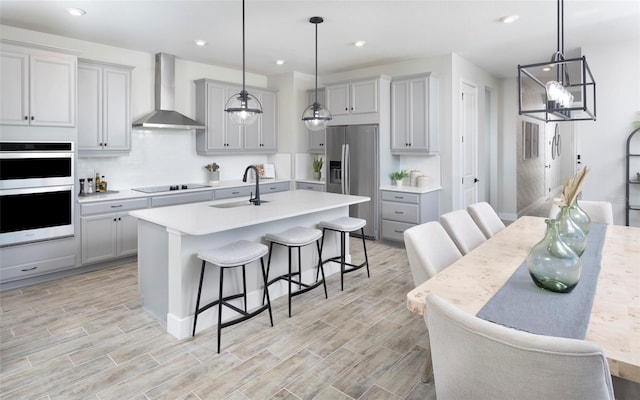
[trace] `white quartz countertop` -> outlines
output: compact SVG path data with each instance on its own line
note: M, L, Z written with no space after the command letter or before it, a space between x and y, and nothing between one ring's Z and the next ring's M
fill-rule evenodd
M296 190L262 195L260 200L267 201L257 206L248 203L247 199L229 199L131 211L129 215L189 235L204 235L312 213L370 201L369 197L346 195L331 193L302 190ZM213 206L222 204L239 205L234 207L219 208Z
M414 193L421 194L439 190L441 190L440 186L419 187L417 186L409 186L401 185L403 186L391 185L386 185L379 188L380 190L389 191L394 191L408 193Z
M241 179L235 180L220 181L220 183L214 186L207 186L195 189L167 191L162 192L146 193L129 189L118 190L105 193L95 193L77 198L79 203L87 203L99 201L103 201L118 200L134 198L144 198L156 196L172 195L190 193L201 191L212 191L210 190L247 186L255 186L255 181L251 180L244 182ZM259 185L265 185L282 182L290 182L290 179L262 179Z

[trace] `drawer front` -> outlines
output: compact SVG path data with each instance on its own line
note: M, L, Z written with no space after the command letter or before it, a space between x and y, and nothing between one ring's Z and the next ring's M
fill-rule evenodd
M382 200L408 203L419 204L419 194L407 193L403 192L391 191L382 191Z
M410 204L393 202L383 201L382 204L382 218L384 219L417 224L419 221L419 208L417 204Z
M325 186L324 184L320 184L301 182L296 182L296 189L303 190L317 191L324 192L325 190Z
M214 195L214 199L216 200L230 198L248 196L255 190L253 186L243 186L239 187L220 189L216 189Z
M209 201L213 199L213 191L202 191L200 192L193 193L174 195L160 196L151 198L151 207L158 207L174 205L191 203Z
M146 208L148 207L148 198L140 198L138 199L132 199L106 202L82 204L80 205L81 211L81 215L88 215L106 213L127 211Z
M75 267L77 262L76 258L76 254L70 254L50 259L35 261L28 263L8 267L0 269L0 282L8 282L58 271L69 269Z
M289 189L289 182L279 182L275 183L264 183L260 184L260 192L263 193L273 193L277 192L288 191Z
M383 218L382 223L382 238L403 242L404 240L403 234L405 230L416 225L407 223L392 221L384 220Z

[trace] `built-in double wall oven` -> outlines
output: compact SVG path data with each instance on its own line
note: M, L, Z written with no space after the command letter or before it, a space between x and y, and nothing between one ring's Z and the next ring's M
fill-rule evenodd
M0 246L6 246L65 237L74 235L74 142L16 142L1 141L0 146Z

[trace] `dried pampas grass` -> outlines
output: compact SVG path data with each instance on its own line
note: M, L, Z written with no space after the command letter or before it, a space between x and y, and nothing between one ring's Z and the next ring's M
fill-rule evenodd
M579 194L585 178L588 172L589 172L589 168L586 166L578 172L575 176L568 176L564 184L560 200L556 204L561 207L568 206L572 204Z

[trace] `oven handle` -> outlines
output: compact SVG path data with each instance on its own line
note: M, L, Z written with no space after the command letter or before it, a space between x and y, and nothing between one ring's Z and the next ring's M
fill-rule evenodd
M0 196L20 195L25 194L42 193L53 192L70 191L74 192L74 185L60 185L58 186L32 187L26 188L22 188L4 189L0 190Z

